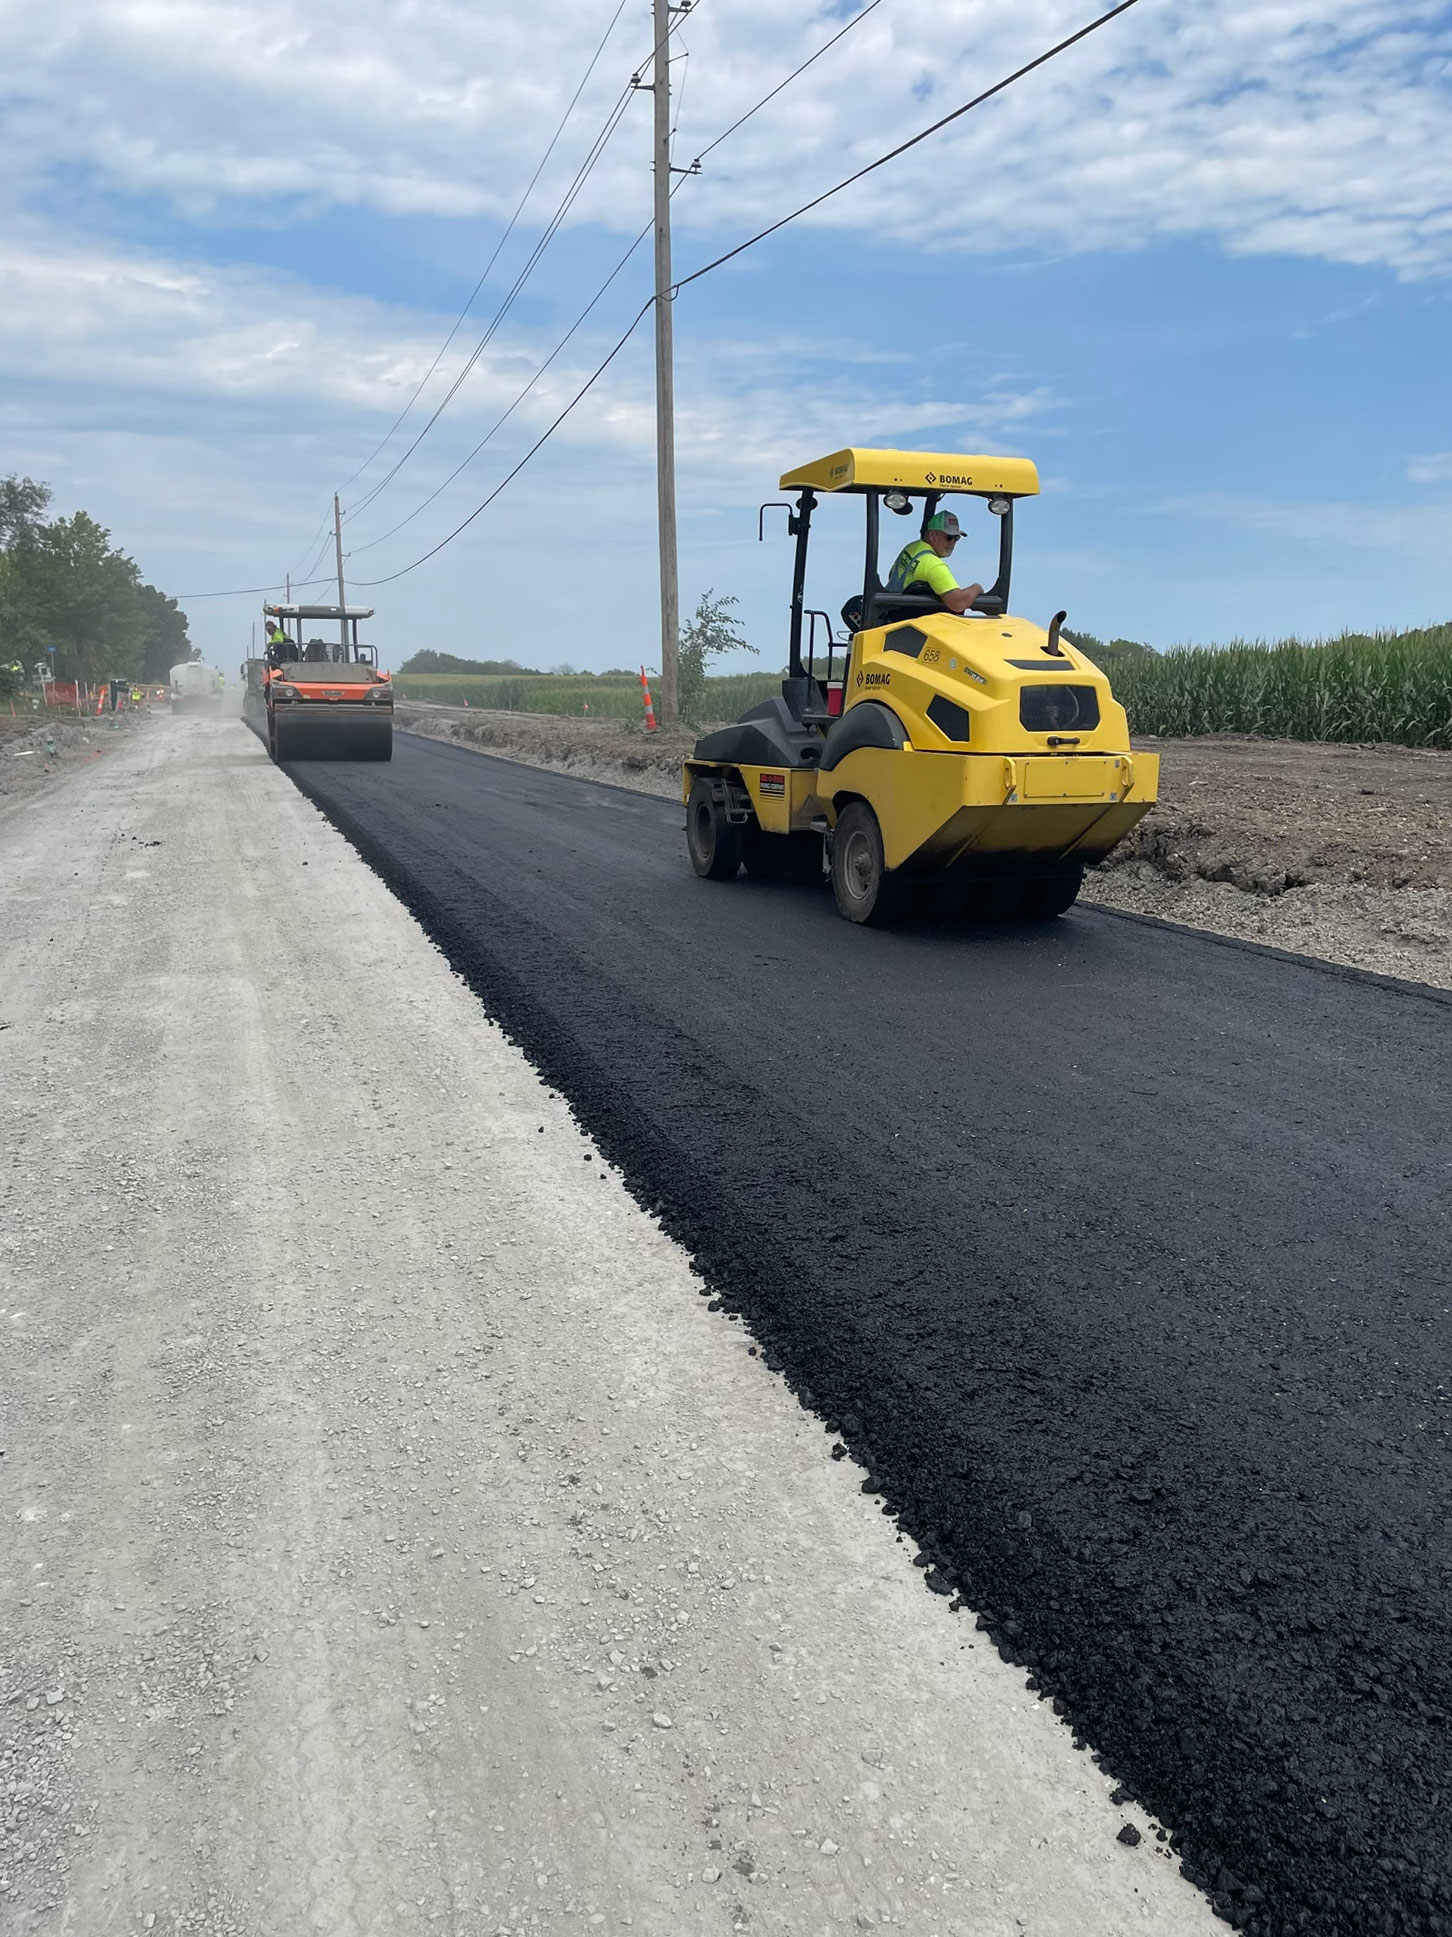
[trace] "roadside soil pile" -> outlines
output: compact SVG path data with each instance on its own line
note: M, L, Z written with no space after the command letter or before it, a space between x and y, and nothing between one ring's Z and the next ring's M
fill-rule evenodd
M1452 755L1386 746L1362 748L1217 736L1202 739L1140 743L1162 753L1162 802L1086 885L1086 897L1099 903L1407 979L1452 988Z
M58 773L84 764L124 741L122 736L135 730L141 716L122 713L113 724L111 714L80 719L73 715L47 718L25 715L12 723L8 716L0 720L0 802L35 793Z
M1217 736L1191 740L1138 742L1162 755L1162 801L1106 866L1089 877L1083 894L1088 901L1401 978L1452 988L1452 755L1387 746L1362 748ZM397 717L402 728L530 764L673 798L679 789L679 761L694 741L695 729L676 726L647 739L640 724L405 704Z

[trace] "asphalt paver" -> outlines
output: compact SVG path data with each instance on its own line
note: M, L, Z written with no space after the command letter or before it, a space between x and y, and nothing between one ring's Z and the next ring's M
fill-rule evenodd
M671 1233L765 1358L864 1469L863 1490L920 1543L924 1591L949 1599L1040 1687L1123 1788L1170 1825L1184 1869L1232 1926L1265 1937L1408 1937L1452 1931L1452 1653L1448 1124L1452 1092L1452 1015L1446 995L1095 910L1032 929L926 925L885 933L851 928L814 889L693 878L671 804L402 737L391 767L299 766L292 776L396 892Z

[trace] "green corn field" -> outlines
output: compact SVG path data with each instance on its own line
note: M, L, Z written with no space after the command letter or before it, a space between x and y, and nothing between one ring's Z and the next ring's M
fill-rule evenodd
M639 679L613 676L398 674L395 678L395 690L400 698L455 706L466 705L493 710L582 715L611 718L642 716L643 708Z
M643 720L643 699L638 678L614 676L397 674L394 682L399 699L552 715ZM746 707L780 691L780 675L749 673L708 679L706 713L712 721L735 719ZM659 681L651 680L653 699L659 705Z
M1125 705L1133 733L1173 738L1226 732L1307 741L1393 744L1452 750L1452 627L1451 623L1416 631L1370 635L1348 634L1325 641L1237 642L1221 647L1184 648L1105 661L1116 695ZM395 684L401 698L510 711L642 720L642 699L638 679L624 676L400 674ZM756 672L708 679L703 720L734 720L749 706L779 691L779 674Z
M1126 707L1132 732L1173 738L1216 733L1234 733L1305 741L1396 744L1422 748L1452 749L1452 623L1399 634L1355 635L1315 642L1235 643L1222 647L1173 649L1155 657L1118 662L1109 670L1116 695Z

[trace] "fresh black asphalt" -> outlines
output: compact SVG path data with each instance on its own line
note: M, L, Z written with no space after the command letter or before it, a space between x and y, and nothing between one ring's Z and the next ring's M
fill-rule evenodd
M866 1484L925 1550L925 1588L960 1597L1114 1776L1174 1830L1173 1848L1230 1923L1266 1937L1452 1933L1452 1395L1447 1136L1452 1090L1452 1005L1436 994L1085 909L1038 929L923 926L885 933L854 928L813 888L698 882L687 866L676 806L401 736L392 766L299 765L292 775L388 882L591 1133L788 1380L869 1472Z

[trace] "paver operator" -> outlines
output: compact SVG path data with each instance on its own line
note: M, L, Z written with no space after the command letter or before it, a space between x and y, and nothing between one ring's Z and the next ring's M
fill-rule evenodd
M936 595L945 610L961 616L983 593L983 586L977 583L960 588L947 562L962 535L958 519L953 512L939 512L928 520L923 537L906 545L895 560L886 587L888 593L928 592Z

